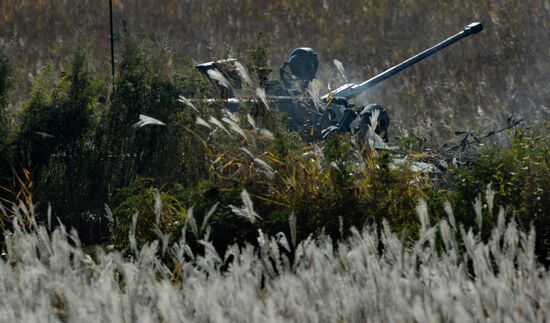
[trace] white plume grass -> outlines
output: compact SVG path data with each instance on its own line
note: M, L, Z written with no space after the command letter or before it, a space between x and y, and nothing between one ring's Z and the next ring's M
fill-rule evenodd
M233 120L229 118L223 116L222 121L229 125L229 128L233 131L238 134L246 140L248 139L243 129Z
M270 109L265 91L265 90L261 88L257 88L255 92L257 97L259 98L269 112Z
M219 204L219 202L217 202L208 210L204 217L203 222L201 226L201 231L204 231L211 216L215 213L218 208Z
M216 69L209 69L207 72L208 75L210 79L212 79L218 82L218 84L228 89L231 88L230 82L227 79L221 72Z
M230 132L228 130L219 120L212 116L210 116L208 122L209 120L209 123L218 127L223 130L223 131L229 135L230 135Z
M251 198L249 194L246 190L245 188L241 193L241 198L244 206L238 207L231 205L228 206L231 208L232 212L247 219L252 223L253 223L257 222L255 221L262 218L254 211L253 207L253 203Z
M246 68L238 61L236 61L235 64L236 70L239 75L245 82L248 86L252 86L253 84L253 82Z
M179 96L179 97L178 101L183 103L194 110L195 112L199 113L199 111L193 103L189 100L183 96Z
M51 231L39 224L28 230L23 221L33 213L32 207L15 208L13 228L5 233L4 251L0 259L0 317L6 322L302 322L547 322L550 311L550 276L547 268L537 261L534 252L534 229L522 232L514 221L506 222L504 207L499 209L497 224L487 242L483 242L477 229L466 230L462 227L455 231L446 219L432 226L420 201L418 209L423 234L412 246L392 231L384 220L382 229L366 226L360 230L352 227L347 238L335 243L323 234L296 242L296 215L292 212L289 221L292 245L282 232L271 236L258 230L257 244L231 245L221 257L207 236L194 243L201 249L195 253L185 239L186 227L194 231L190 209L180 240L173 242L157 228L158 241L137 244L135 238L138 215L133 216L130 230L131 256L97 247L93 258L83 250L76 233L60 225ZM250 197L244 189L241 195L243 207L234 207L241 216L257 220ZM445 247L441 250L424 246L438 234ZM289 251L293 251L293 260L289 259ZM217 209L217 204L207 212ZM171 257L168 265L164 260Z
M259 165L262 169L263 172L270 178L272 178L274 175L274 169L266 162L259 158L254 158L254 162Z
M247 120L248 122L254 130L257 129L256 123L252 116L249 114L247 114Z
M322 94L321 91L321 83L319 80L315 79L309 83L307 91L312 99L315 106L319 111L323 105L323 103L321 99Z
M212 127L207 121L200 117L197 117L196 120L196 124L198 124L208 128L211 130L212 130Z
M338 72L340 77L341 77L344 82L348 82L348 80L342 62L336 59L334 59L333 62Z
M140 114L139 117L140 120L132 125L132 127L136 130L140 129L146 126L165 126L167 125L163 122L154 118L150 117L146 115Z

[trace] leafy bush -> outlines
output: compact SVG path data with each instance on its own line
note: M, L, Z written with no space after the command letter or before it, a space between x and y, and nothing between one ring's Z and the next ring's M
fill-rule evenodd
M89 193L94 189L89 185L95 171L92 164L94 149L92 142L99 115L99 105L98 98L104 91L104 82L99 78L91 74L86 49L78 46L74 52L70 71L57 79L52 67L44 68L19 116L19 127L13 144L14 164L18 169L22 165L31 170L40 193L39 198L43 201L52 203L66 223L79 227L82 221L81 212L90 207Z
M168 192L161 192L150 187L147 180L137 180L127 187L121 190L117 193L115 201L117 206L113 211L113 216L114 242L119 248L130 245L128 239L131 235L141 244L147 241L151 241L159 238L159 234L166 233L174 235L180 233L186 218L187 210L184 204Z
M180 96L201 97L207 90L207 82L190 67L191 62L187 62L182 71L175 71L167 67L167 51L157 42L148 42L131 35L126 35L123 50L123 56L113 94L109 106L102 116L98 139L101 143L99 151L99 158L101 173L101 181L96 186L101 193L98 199L110 201L115 190L127 185L139 177L155 178L157 186L175 180L187 183L197 179L202 169L200 146L196 145L188 130L193 127L193 120L183 103L178 101ZM131 125L138 121L141 114L158 119L164 123L165 127L145 127L141 129L133 129Z
M468 226L480 225L484 227L484 237L488 237L495 224L495 219L490 216L493 205L508 205L507 213L515 218L525 231L532 225L537 229L536 251L541 258L545 261L550 251L550 181L548 175L550 171L550 143L543 137L536 138L532 133L517 130L508 136L510 142L508 146L498 145L482 149L479 156L472 160L465 166L455 170L451 175L453 185L451 193L453 205L459 221ZM491 203L483 205L483 223L476 223L474 218L466 216L475 208L474 203L480 194L491 195ZM486 189L489 184L490 189Z
M236 225L237 218L223 205L234 204L242 188L250 192L256 209L264 216L255 223L256 227L273 234L279 231L289 232L286 223L292 211L296 219L298 238L303 239L312 233L319 234L323 231L338 239L351 226L361 227L366 223L376 223L380 225L385 218L397 229L409 234L415 231L409 227L415 226L414 205L423 192L417 176L406 167L390 167L391 158L386 155L368 157L368 167L351 144L348 136L335 136L322 146L308 144L291 132L282 131L272 135L266 135L266 129L258 129L250 114L246 118L250 124L246 125L242 122L245 116L224 111L223 122L231 126L227 132L221 130L220 122L211 121L203 134L209 178L195 189L189 188L187 198L188 204L200 203L202 210L215 203L222 202L222 207L213 215L225 232L220 238L227 241L223 236L250 237L250 226ZM218 231L214 228L213 235Z

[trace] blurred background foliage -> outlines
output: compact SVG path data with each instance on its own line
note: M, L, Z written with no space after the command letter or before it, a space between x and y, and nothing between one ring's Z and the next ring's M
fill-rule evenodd
M245 1L115 1L117 69L113 89L110 78L107 1L2 1L0 23L0 197L6 207L17 207L20 199L32 200L43 219L50 204L54 216L77 229L85 243L112 243L118 247L126 246L134 215L138 214L136 238L149 241L163 233L177 240L191 214L199 230L186 226L197 235L209 233L218 249L235 241L254 240L258 229L271 233L290 231L288 221L295 217L298 239L323 230L338 239L351 226L388 222L397 233L414 237L419 226L414 206L424 197L434 221L444 216L444 204L448 199L454 208L457 221L468 227L483 225L487 237L497 215L484 203L482 224L476 214L475 198L485 200L489 183L495 192L495 205L506 207L510 217L514 216L525 230L533 223L537 231L537 252L544 260L550 244L550 202L548 121L550 50L544 36L550 25L550 6L544 1L481 3L470 1ZM484 22L486 31L452 47L377 87L359 101L383 103L391 113L393 128L391 142L410 154L412 161L439 154L438 144L455 140L455 130L472 129L478 134L506 123L510 116L521 117L534 129L514 129L479 144L461 166L451 160L440 178L431 178L407 165L395 167L393 154L376 155L356 148L347 135L333 137L321 145L309 143L285 129L284 118L257 105L245 106L235 115L225 114L221 108L195 101L197 112L179 101L180 95L200 100L215 92L194 68L194 63L229 56L241 57L258 86L264 83L268 69L276 69L294 47L312 46L319 52L321 63L320 79L333 88L345 81L336 71L332 59L342 60L350 81L364 80L443 39L474 19ZM241 190L248 190L259 218L253 223L231 211L242 204ZM142 114L161 120L166 126L132 127ZM242 133L223 131L210 120L231 120ZM113 210L113 221L105 220L105 203ZM2 213L2 227L9 225L9 212ZM210 129L195 122L198 116L208 121ZM164 203L160 220L156 197ZM204 223L209 210L218 202L218 206ZM251 125L247 113L256 121Z
M116 37L119 57L124 31L143 33L153 39L167 39L169 63L179 65L188 56L199 62L227 56L244 57L260 32L270 45L270 67L275 68L281 64L294 47L311 46L319 53L321 61L320 77L324 86L331 82L332 89L343 83L331 61L337 59L343 63L350 81L360 81L372 76L458 31L462 26L473 21L482 21L486 27L483 33L454 46L386 82L367 94L363 101L374 101L390 107L391 115L409 130L433 140L447 139L458 128L474 129L493 126L495 122L504 121L508 113L515 113L533 120L547 120L550 112L548 103L550 92L548 88L550 48L546 31L550 28L550 5L545 0L515 1L417 1L402 0L382 1L362 0L346 1L322 0L282 1L254 0L231 1L211 0L162 1L150 0L114 0ZM48 1L4 0L0 5L0 44L11 44L15 51L15 65L22 69L18 80L20 88L27 89L44 65L53 64L59 72L70 68L69 55L74 47L77 33L82 33L93 43L92 54L95 60L91 70L106 74L109 70L108 1ZM24 90L13 95L23 97Z

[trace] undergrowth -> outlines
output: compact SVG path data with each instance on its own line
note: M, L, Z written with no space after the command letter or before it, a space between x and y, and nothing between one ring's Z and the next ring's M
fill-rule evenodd
M418 238L419 226L414 210L419 198L425 199L433 221L440 220L447 201L455 210L457 221L469 228L479 224L477 213L488 213L488 205L479 205L479 197L490 184L494 202L509 206L507 214L515 217L524 231L533 223L537 231L537 255L545 262L548 255L549 184L546 175L549 169L547 133L517 128L471 143L466 139L476 136L470 133L455 150L428 146L420 137L404 136L399 145L400 153L376 151L360 146L351 135L337 135L323 142L311 142L297 132L287 130L285 118L269 103L249 103L232 112L225 108L223 100L206 102L205 97L223 98L222 86L212 87L193 67L191 59L182 66L170 65L170 50L161 42L144 40L128 32L124 37L123 57L113 88L109 91L106 80L92 71L86 42L74 50L71 69L58 77L51 66L44 69L14 123L3 149L2 200L8 211L30 196L42 220L49 209L68 226L75 227L86 244L112 244L120 249L128 244L128 234L133 221L137 221L135 236L138 244L150 241L161 228L173 242L182 235L182 224L193 211L198 222L207 218L215 247L221 252L231 244L254 241L258 228L269 234L290 233L286 223L292 218L296 224L294 235L297 242L311 235L327 234L334 239L344 239L348 228L372 225L379 228L385 220L401 238ZM241 96L257 94L268 72L268 47L260 38L247 59L250 75L245 67L239 72L247 82L236 94ZM153 215L155 195L160 195L166 207L164 221L157 223ZM244 191L261 216L239 207ZM481 237L487 239L496 221L485 216ZM437 172L431 174L417 166L423 162L440 164ZM156 124L139 125L143 116L157 120ZM112 211L112 220L105 220L106 207ZM1 224L9 229L9 215ZM10 68L3 70L8 84Z

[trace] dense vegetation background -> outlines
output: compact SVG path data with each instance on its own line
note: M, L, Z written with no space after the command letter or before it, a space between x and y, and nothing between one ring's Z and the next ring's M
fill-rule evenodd
M335 238L346 234L344 228L370 223L381 226L384 218L399 235L415 238L420 225L413 207L424 197L432 218L438 219L452 207L460 224L481 227L480 237L487 239L495 222L492 206L505 208L508 217L515 217L525 231L533 223L537 229L537 253L544 261L550 244L550 197L548 140L550 51L546 38L550 23L550 7L546 1L507 1L479 3L472 1L232 1L115 1L115 25L117 29L117 73L112 90L110 78L107 1L1 1L0 77L2 197L9 207L2 214L2 225L8 227L20 200L33 204L44 222L49 214L76 228L86 243L108 242L121 247L127 245L130 231L141 241L154 239L165 233L176 239L184 226L198 234L196 220L206 220L217 248L235 241L254 240L258 227L268 232L289 231L288 221L294 224L299 239L324 230ZM283 120L261 106L245 107L236 115L196 102L196 111L178 100L180 96L198 99L216 94L194 69L192 63L229 56L241 57L258 87L266 68L276 69L294 47L313 46L321 56L321 93L348 80L361 81L459 31L465 24L478 20L483 22L486 29L381 85L359 101L386 105L392 118L392 142L417 160L445 160L449 166L440 178L431 178L409 166L394 167L392 154L376 154L353 145L348 136L337 136L322 145L312 145L285 129ZM474 149L466 146L471 134L482 135L521 117L532 130L511 127L506 135L478 143ZM165 127L132 128L141 113L165 122ZM458 154L437 148L441 144L462 141ZM337 58L348 72L341 76L332 62Z

